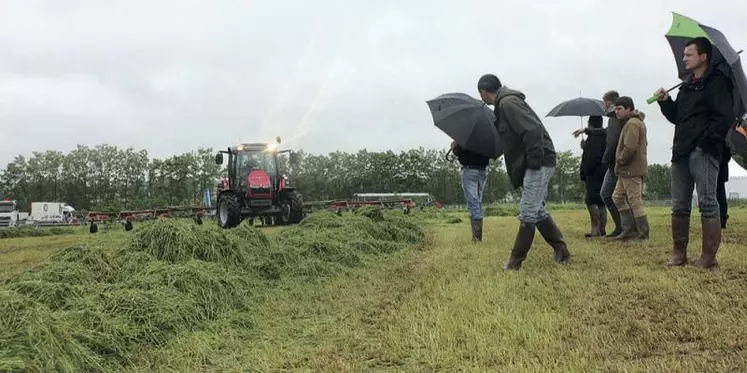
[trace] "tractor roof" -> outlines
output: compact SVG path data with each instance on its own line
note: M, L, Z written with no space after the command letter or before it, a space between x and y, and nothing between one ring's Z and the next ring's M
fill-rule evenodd
M238 145L230 147L231 152L235 153L238 152L262 152L274 149L269 147L267 143L243 143Z

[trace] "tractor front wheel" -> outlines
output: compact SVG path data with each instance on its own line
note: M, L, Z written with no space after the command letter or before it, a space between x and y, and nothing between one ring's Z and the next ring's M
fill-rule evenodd
M224 229L236 227L240 222L240 209L237 196L233 193L229 192L224 192L218 197L217 210L217 221L219 226Z
M302 196L295 190L285 190L281 198L281 207L283 211L279 218L279 223L283 225L296 224L302 220L303 216Z

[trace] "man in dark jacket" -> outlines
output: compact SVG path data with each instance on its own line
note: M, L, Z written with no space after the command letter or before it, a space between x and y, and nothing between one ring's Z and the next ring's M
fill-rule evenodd
M684 54L684 64L690 75L680 87L676 102L672 100L663 88L656 92L661 111L668 121L675 125L672 153L672 222L673 254L666 265L675 266L686 264L693 187L696 188L701 215L702 235L702 256L693 264L702 268L710 268L717 265L716 254L721 242L721 229L719 205L716 198L719 170L724 148L725 138L730 127L736 120L733 110L732 84L730 79L711 66L712 46L707 38L699 37L687 42Z
M590 136L587 140L583 142L583 149L580 168L580 178L584 182L586 191L585 202L590 216L591 228L591 232L584 235L588 237L606 236L606 209L600 193L603 183L607 167L602 161L603 155L606 148L606 139L602 136ZM588 128L593 129L602 129L603 121L601 116L591 116L588 120Z
M606 237L614 237L618 235L622 232L622 225L619 210L614 203L612 196L617 183L617 177L614 170L616 161L615 156L620 134L622 130L622 126L615 113L615 104L620 96L618 92L614 90L610 90L603 95L602 99L608 114L607 128L593 128L587 127L582 130L578 130L574 132L574 136L578 136L583 133L590 137L601 137L606 139L606 147L601 161L607 166L602 186L600 190L600 195L610 213L615 225L615 229Z
M487 169L490 158L463 148L454 141L451 145L452 152L456 155L462 167L460 172L462 188L471 217L472 241L482 241L482 231L483 223L482 204L483 192L486 184L487 176Z
M507 172L513 187L517 189L522 186L519 216L520 224L509 260L504 266L504 270L518 270L525 259L532 244L536 228L545 240L554 249L554 260L558 263L567 263L571 256L561 232L545 208L545 202L549 181L555 169L557 157L552 140L538 116L525 101L525 94L504 86L495 75L486 74L479 79L477 87L483 101L494 106L496 125L504 154Z

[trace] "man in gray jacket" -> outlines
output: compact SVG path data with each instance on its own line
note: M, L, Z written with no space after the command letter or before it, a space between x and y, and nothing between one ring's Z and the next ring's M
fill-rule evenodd
M557 157L552 140L538 116L525 101L525 96L522 92L505 87L495 75L487 74L479 79L477 88L483 101L488 104L493 105L496 118L496 124L504 154L507 172L512 185L516 189L522 187L519 216L520 224L509 260L504 266L504 270L518 270L525 259L531 246L537 229L545 240L554 249L554 261L558 263L567 263L571 256L561 232L545 208L548 184L554 172L557 161Z
M606 148L602 158L602 163L607 165L608 168L605 174L600 194L603 201L610 213L615 224L615 228L613 232L609 233L606 237L614 237L620 234L622 230L619 211L613 201L612 196L617 182L617 178L614 171L615 163L615 155L622 127L614 112L615 103L620 96L617 91L611 90L603 95L603 99L605 107L608 112L608 123L607 128L586 128L574 131L573 135L576 137L583 133L589 136L602 136L606 137Z

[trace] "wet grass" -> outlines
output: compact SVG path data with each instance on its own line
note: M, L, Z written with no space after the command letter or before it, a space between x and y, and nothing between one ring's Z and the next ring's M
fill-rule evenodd
M584 210L552 211L574 254L572 264L560 267L551 261L552 251L538 235L521 272L504 273L500 268L508 256L518 223L514 217L491 217L485 220L484 243L470 243L469 219L463 213L429 216L425 244L405 247L348 241L350 246L300 244L299 237L318 242L352 236L362 242L369 238L395 237L402 242L417 241L419 236L388 229L365 229L361 219L379 219L377 214L357 216L343 227L329 215L288 230L299 234L285 235L283 230L273 228L266 241L253 230L236 231L238 237L256 238L258 249L224 263L199 264L192 258L180 258L180 252L136 245L128 262L138 269L127 294L110 293L97 303L117 308L122 317L99 321L94 315L66 312L64 322L89 326L77 329L81 341L112 350L108 353L135 357L126 365L131 372L315 371L324 372L397 371L606 372L747 371L745 356L747 321L747 212L735 208L719 256L721 267L715 271L663 267L672 246L667 209L650 208L652 239L644 244L607 244L602 239L584 239L588 218ZM68 274L67 284L34 287L35 283L19 282L13 290L47 300L52 308L88 299L75 284L96 274L81 271ZM265 249L273 265L248 266L253 273L277 273L270 286L252 287L242 304L224 306L242 290L220 282L231 277L236 262L241 265ZM166 286L189 295L178 310L149 294L148 286ZM101 262L93 252L78 250L61 259L80 262L106 276L113 262ZM106 330L116 338L129 338L152 346L133 355L90 330ZM26 244L16 251L0 245L0 260L10 253L20 259L26 251L33 254L25 264L33 263L40 250L25 239L8 239ZM169 338L151 339L164 333L136 334L123 326L137 321L143 331L158 325L179 327ZM690 257L696 260L700 247L698 217L693 216ZM33 325L46 325L44 312L23 315ZM59 329L35 327L35 335L58 338ZM6 297L9 309L23 309L24 297ZM86 356L72 344L61 346L64 356ZM135 306L146 311L151 319L139 319L127 310ZM160 316L169 312L188 316L190 322ZM168 260L139 268L157 254ZM200 291L199 284L213 284L214 292ZM123 231L98 240L119 240ZM277 242L289 248L281 252L271 250ZM192 251L211 259L211 250ZM29 273L43 274L44 264Z

